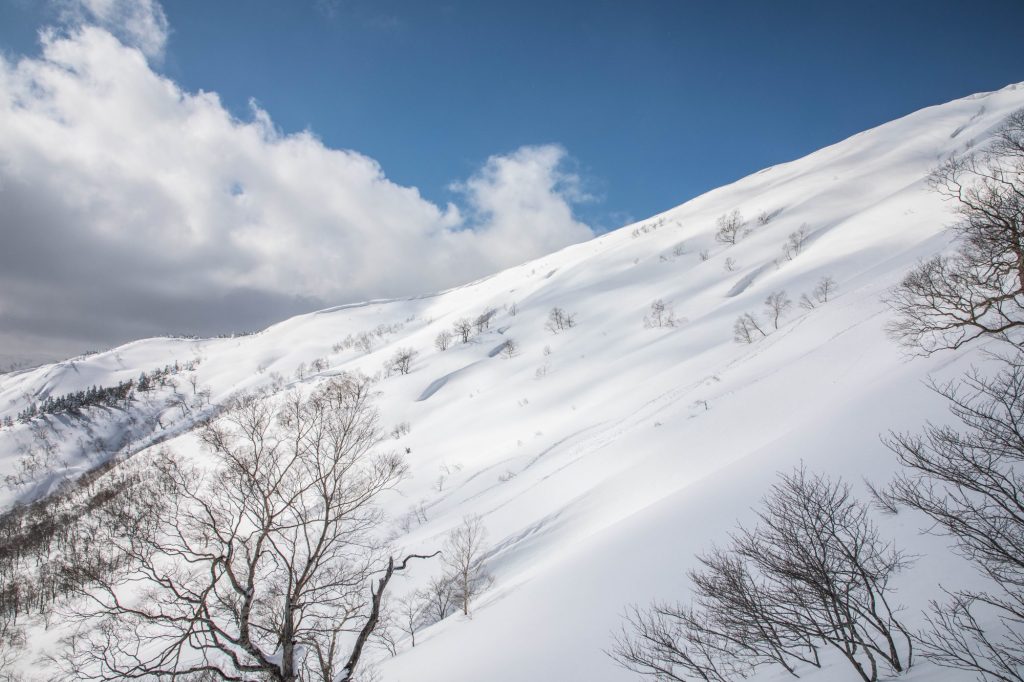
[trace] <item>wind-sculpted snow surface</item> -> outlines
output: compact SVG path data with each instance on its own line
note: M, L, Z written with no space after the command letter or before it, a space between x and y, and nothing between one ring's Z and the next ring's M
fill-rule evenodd
M104 458L132 455L154 443L197 458L206 456L189 428L238 392L308 386L342 372L378 373L399 348L416 350L409 374L380 375L378 403L387 425L409 423L389 445L406 452L411 474L385 501L397 545L409 552L432 554L467 516L480 515L492 546L486 562L494 584L477 597L470 617L454 615L417 633L415 649L400 640L394 658L379 650L378 671L385 682L563 680L613 681L635 679L605 654L626 604L687 598L686 572L697 553L724 539L737 522L747 522L777 473L799 464L860 484L862 476L884 484L896 467L878 434L946 418L943 401L922 384L929 375L945 380L984 360L981 347L909 360L882 330L890 315L880 299L918 260L950 248L952 208L927 188L926 176L942 159L982 145L1008 114L1024 106L1024 86L932 107L706 194L658 216L439 295L336 308L287 320L256 334L228 339L153 339L0 378L0 420L45 397L130 380L167 365L197 363L158 391L143 395L126 408L96 409L49 429L53 416L0 429L0 475L23 475L24 482L0 494L4 508L51 490L53 481L99 465ZM917 554L945 557L908 570L899 577L898 597L912 626L940 584L976 579L939 538L919 535L920 520L902 514L881 519L883 531ZM836 281L828 301L809 308L785 307L776 327L764 307L769 294L782 291L795 303L826 276ZM497 309L489 327L440 351L434 346L438 332ZM38 471L19 467L33 447L33 429L49 432L54 453ZM715 241L716 219L737 209L747 222L735 246ZM423 585L441 567L427 561L393 583L396 597ZM755 315L764 332L748 344L733 342L735 320L746 312ZM826 657L824 670L800 670L805 680L852 680L838 661ZM678 321L673 327L643 324L655 299L671 307ZM575 315L576 326L552 332L545 324L555 306ZM906 679L970 679L923 664ZM812 237L798 253L783 254L790 235L803 227ZM35 654L53 650L55 635L30 638ZM115 444L89 448L86 428ZM509 356L495 351L513 337L519 351ZM784 672L765 668L756 679L783 679Z

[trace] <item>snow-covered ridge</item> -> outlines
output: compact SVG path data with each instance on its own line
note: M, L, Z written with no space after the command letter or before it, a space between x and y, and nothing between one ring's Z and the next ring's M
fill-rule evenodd
M926 187L927 174L942 159L983 143L1009 113L1024 106L1024 87L1014 86L925 109L798 159L771 167L638 223L463 286L429 296L345 305L289 319L251 336L226 339L147 339L89 356L0 377L0 417L14 417L32 401L129 380L168 365L199 362L142 407L136 448L156 437L170 448L199 452L186 428L207 410L239 391L309 382L347 370L376 374L399 347L417 350L410 374L381 378L379 404L387 423L412 426L394 445L408 449L412 475L387 502L399 543L411 551L432 549L465 514L481 514L495 546L490 561L496 580L471 619L450 618L424 632L416 647L380 664L385 681L422 679L473 680L631 680L601 653L625 603L685 595L685 572L694 554L724 535L766 489L776 471L799 463L858 481L865 475L884 480L895 464L876 436L889 428L905 429L941 416L942 404L920 384L931 373L951 377L978 358L975 351L910 360L882 333L889 314L879 298L919 259L949 247L950 207ZM763 299L783 290L795 302L825 277L836 280L835 297L809 311L794 304L768 336L748 345L733 342L733 323L746 311L763 316ZM78 420L55 418L59 452L54 465L75 473L100 463ZM442 352L433 347L438 332L490 309L497 311L489 329ZM14 472L31 435L29 424L0 429L0 476ZM716 219L738 209L751 232L731 247L715 242ZM910 574L901 597L915 607L944 575ZM94 411L90 430L114 440L124 427L116 410ZM576 316L577 325L554 335L544 327L549 311L556 306ZM676 326L644 325L653 301L660 299L675 313ZM28 485L0 493L3 507L49 488ZM907 528L893 527L924 553L937 545ZM807 236L799 253L783 256L789 236L803 228ZM409 508L423 504L426 522L401 523ZM495 351L511 337L519 347L512 358Z

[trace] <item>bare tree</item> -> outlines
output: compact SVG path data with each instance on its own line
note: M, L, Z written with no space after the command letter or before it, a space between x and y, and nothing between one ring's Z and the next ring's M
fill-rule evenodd
M484 560L487 549L486 540L486 530L479 516L470 516L464 518L462 523L449 533L442 555L444 563L448 568L454 591L454 595L460 605L464 615L469 615L471 600L490 584L490 578L486 571Z
M358 334L353 343L354 348L366 354L368 354L372 352L374 344L373 335L364 331Z
M424 591L423 596L426 605L425 611L433 622L442 620L449 616L455 608L455 593L454 584L450 576L443 574L432 578Z
M731 656L743 659L752 666L768 663L777 663L794 676L796 663L804 663L820 668L818 645L814 637L800 628L794 628L792 623L793 611L787 603L753 572L750 564L733 550L713 549L697 558L702 567L688 573L694 587L695 605L706 616L699 620L691 618L690 629L704 630L706 639L712 637L732 643Z
M782 212L783 208L778 208L770 211L764 209L758 216L757 221L760 226L766 225L770 222Z
M710 258L710 251L707 249L701 249L698 254L700 262L708 261Z
M519 345L513 338L507 338L501 347L501 354L507 359L511 359L519 354Z
M932 188L954 203L960 221L953 226L959 241L959 250L951 256L937 256L919 263L885 299L898 316L887 328L893 338L914 352L928 354L943 349L957 348L983 335L995 336L1021 345L1014 335L1024 324L1024 111L1018 111L1008 118L988 149L950 160L936 170L931 177Z
M674 327L676 323L676 319L671 305L667 304L661 299L657 299L651 303L649 314L644 317L644 327Z
M758 323L753 314L745 313L738 317L734 324L734 340L739 343L744 343L749 344L754 342L757 333L762 337L767 335Z
M806 223L797 230L789 234L786 243L783 248L783 255L786 259L791 261L803 251L808 237L808 233Z
M489 308L474 319L474 326L476 327L477 333L481 333L489 329L490 323L493 318L497 313L497 310Z
M784 290L780 290L769 294L765 300L764 304L768 311L769 318L771 319L775 329L779 328L781 317L792 307L793 303Z
M782 477L762 504L756 529L742 529L735 537L735 550L764 581L763 588L790 615L787 625L793 633L821 642L839 651L865 682L877 680L880 665L898 673L910 667L912 660L912 639L896 616L898 608L892 605L892 578L910 563L908 557L882 538L870 517L869 507L853 497L849 485L810 473L801 467Z
M398 655L399 643L401 632L397 624L398 617L395 613L390 600L385 600L381 607L377 625L370 637L369 642L387 651L389 655L393 657Z
M397 454L375 452L381 433L368 379L344 374L308 394L292 393L278 410L266 396L245 396L229 406L220 419L206 426L201 435L215 466L201 470L170 454L159 461L168 498L147 518L154 531L124 537L120 549L128 559L117 574L89 576L98 587L81 592L89 605L75 614L80 627L70 641L67 663L71 673L91 680L204 675L212 679L348 680L356 670L362 649L379 620L381 600L393 573L404 570L412 555L398 564L374 538L382 516L374 501L403 477L406 466ZM145 600L132 599L141 587Z
M836 288L836 281L830 276L824 276L818 280L809 297L806 293L801 295L800 303L801 307L809 310L815 308L817 305L827 303L833 295Z
M815 299L820 305L828 302L832 296L836 288L836 280L830 276L823 276L817 283L812 293Z
M469 319L465 318L461 318L453 324L453 328L456 335L460 338L462 343L465 344L469 342L472 336L473 326Z
M724 214L717 219L717 230L715 234L716 241L731 246L736 244L741 236L742 231L746 223L738 210L733 210L731 213Z
M16 625L14 616L0 615L0 682L19 682L20 678L14 671L14 664L25 654L24 649L27 642L23 628Z
M450 331L446 330L442 330L436 335L434 344L438 351L444 351L449 348L454 337Z
M694 679L710 682L726 682L747 676L753 667L734 654L732 643L727 640L712 637L700 626L702 614L686 606L655 603L645 610L634 606L627 608L623 630L615 636L613 646L608 653L620 666L630 671L652 678L658 682L689 682Z
M975 371L959 383L932 387L945 398L960 427L928 425L921 435L891 434L886 442L904 468L889 488L887 498L925 513L933 523L931 530L953 538L957 550L991 580L991 589L957 590L948 594L946 601L933 601L927 630L921 635L923 654L940 665L971 671L983 680L1024 680L1024 475L1019 471L1024 458L1024 362L1019 356L1005 361L1005 367L991 379Z
M363 626L357 634L356 640L343 667L339 672L334 664L335 642L332 638L331 646L326 652L320 647L315 648L318 666L317 672L320 682L346 682L353 679L366 643L377 629L381 615L381 603L387 587L394 573L405 570L410 559L426 559L437 556L439 552L429 555L409 554L397 567L393 557L389 557L382 575L371 589L370 611ZM335 628L335 634L339 631Z
M426 594L420 591L415 591L402 597L398 600L395 612L395 621L398 629L410 638L410 646L414 648L416 644L416 634L423 625L429 604Z
M737 265L735 261L732 257L726 257L723 267L728 272L732 272L737 269Z
M838 649L864 682L877 681L880 670L900 672L910 667L912 641L890 605L892 577L908 563L903 554L881 539L865 505L852 498L849 486L799 469L781 478L761 505L757 527L736 532L728 549L713 551L699 558L702 568L690 572L695 594L693 605L656 603L644 610L634 607L626 615L627 623L610 653L624 667L659 680L725 682L746 676L759 666L776 663L796 677L798 664L820 667L818 647L827 646Z
M413 360L419 354L413 348L398 348L388 363L388 371L396 371L402 375L406 375L410 373Z
M552 333L556 334L564 330L575 326L575 314L571 314L559 307L553 307L549 313L548 319L544 327Z

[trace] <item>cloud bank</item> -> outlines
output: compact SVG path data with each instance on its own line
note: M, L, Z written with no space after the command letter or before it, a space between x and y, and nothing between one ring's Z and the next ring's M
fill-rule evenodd
M85 0L75 6L90 22L43 33L40 56L0 63L0 358L58 356L143 336L180 331L206 334L259 327L291 314L328 304L425 292L454 285L592 236L592 231L573 216L573 205L585 199L578 176L566 169L567 151L556 145L531 146L490 158L474 176L453 184L458 204L435 205L413 188L392 183L376 161L356 152L328 148L310 132L284 134L276 129L269 114L254 105L247 121L233 118L213 92L187 93L149 65L165 48L168 22L153 1Z

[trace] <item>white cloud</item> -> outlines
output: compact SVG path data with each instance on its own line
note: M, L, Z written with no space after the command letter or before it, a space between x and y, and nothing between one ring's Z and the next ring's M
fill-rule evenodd
M65 20L75 25L90 23L103 27L121 39L125 44L136 47L150 58L162 58L169 33L168 21L161 5L155 0L62 0L62 7Z
M0 311L0 343L9 353L13 347L64 343L68 350L150 334L181 330L211 331L252 327L314 305L417 293L450 286L593 236L573 215L573 203L583 200L578 177L565 170L566 151L556 146L524 147L508 155L491 157L477 174L457 186L465 207L439 206L423 198L416 189L391 183L375 160L353 151L330 149L309 132L285 135L275 130L269 114L255 107L250 121L233 119L214 93L189 93L152 70L145 57L97 25L84 25L61 35L45 34L41 57L11 62L0 58ZM159 5L142 3L151 10L134 35L146 37L148 25L157 26L145 54L167 30ZM87 0L96 16L133 16L119 0Z
M534 256L552 251L568 243L585 240L593 235L589 227L575 219L571 204L591 200L581 189L580 179L576 174L563 170L567 156L566 151L558 145L525 146L510 154L490 157L480 171L464 183L454 183L453 188L464 195L473 218L482 226L474 235L477 241L486 243L500 254L506 263L513 252L517 252L512 261L522 261Z

